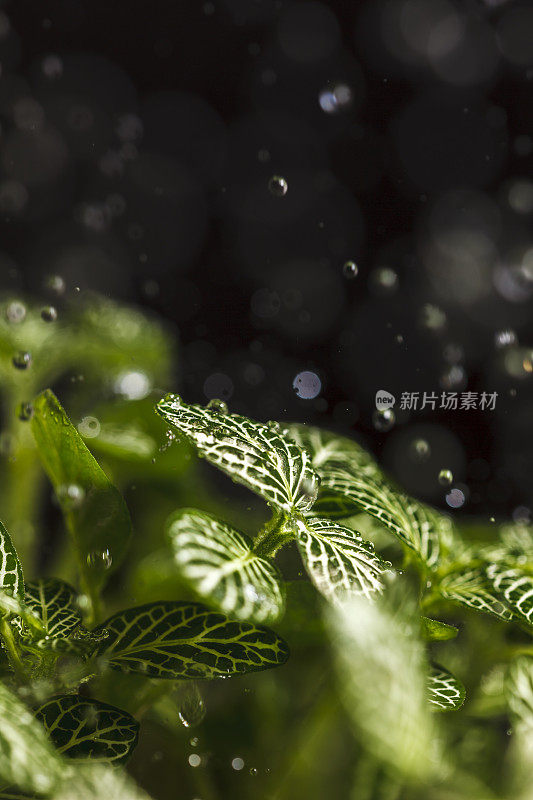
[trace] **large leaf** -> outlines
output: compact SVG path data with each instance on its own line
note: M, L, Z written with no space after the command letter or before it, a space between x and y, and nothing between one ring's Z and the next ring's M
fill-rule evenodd
M305 566L315 586L328 600L339 603L354 595L362 595L369 598L382 589L381 575L391 567L390 562L384 562L374 551L373 545L363 539L360 534L331 520L313 517L295 520L298 546Z
M420 557L429 566L435 565L439 559L441 531L448 535L448 524L442 516L391 487L385 479L362 475L354 474L349 470L336 467L324 473L321 477L320 493L314 509L318 513L334 517L344 517L352 515L358 510L364 511L377 519Z
M487 568L486 572L495 593L511 610L515 615L525 621L530 625L533 625L533 575L526 572L519 567L511 567L505 564L492 564Z
M22 568L16 551L8 532L0 521L0 589L5 592L14 596L22 600L24 596L24 586Z
M131 523L128 511L121 495L111 483L90 452L53 393L48 389L35 399L32 429L42 463L53 485L61 506L78 555L79 567L85 582L90 587L99 587L105 582L111 570L119 566L127 547L131 532Z
M432 664L429 671L427 683L427 697L431 710L436 711L450 711L459 709L463 704L465 697L465 689L463 684L453 675L447 670L437 664Z
M484 612L503 620L508 620L512 618L512 614L509 609L494 592L485 570L481 567L465 568L459 571L450 573L441 580L438 589L443 598L467 607Z
M200 455L226 473L236 482L244 485L261 496L275 506L286 511L306 511L313 505L318 489L318 477L311 465L310 456L282 431L278 423L258 423L236 414L231 414L212 408L186 404L176 395L168 395L157 404L156 409L166 422L174 427L195 445Z
M281 577L273 564L254 553L252 540L211 515L190 509L184 509L173 515L169 521L167 529L177 567L182 575L198 595L225 613L238 619L251 620L264 623L272 621L279 617L284 607L284 601Z
M281 665L287 660L289 652L286 643L269 629L258 627L246 622L233 621L221 613L211 611L199 604L182 602L159 602L128 609L113 616L96 629L95 633L108 631L110 636L95 649L95 655L104 657L112 669L143 674L149 677L174 679L201 678L217 678L266 669Z
M0 682L0 780L7 785L14 786L23 791L46 794L51 792L60 779L64 768L61 760L53 747L40 723L36 720L23 703Z
M330 611L328 631L331 637L339 675L339 692L363 749L405 782L418 782L427 779L436 768L438 754L433 721L424 691L424 678L426 671L424 648L418 638L418 617L416 604L405 592L404 584L396 590L397 579L372 604L362 597L353 598L343 606Z
M119 763L127 759L137 744L139 724L130 714L105 703L75 695L64 695L52 699L43 705L35 712L37 718L43 725L58 752L73 759L88 759L99 761Z

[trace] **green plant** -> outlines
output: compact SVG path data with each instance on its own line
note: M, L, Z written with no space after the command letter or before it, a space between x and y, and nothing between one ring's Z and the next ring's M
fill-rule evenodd
M533 535L529 525L500 525L497 538L484 525L474 532L403 493L355 441L304 424L259 423L230 412L220 400L201 408L169 394L156 404L160 428L150 398L115 402L104 389L105 401L94 411L97 431L87 428L87 406L79 406L85 422L75 427L50 389L33 398L41 380L55 380L62 366L38 351L38 318L28 320L26 342L33 336L37 358L48 359L37 377L10 365L15 343L10 325L0 332L4 374L9 374L3 401L11 439L1 501L10 510L10 524L0 525L0 798L135 798L147 797L120 769L137 745L140 723L155 736L164 729L175 751L187 746L176 736L176 719L183 728L201 724L212 679L255 675L253 686L257 696L228 691L221 706L220 732L211 747L223 748L224 740L239 741L240 727L257 745L278 753L276 769L264 776L263 795L274 800L304 795L321 798L331 783L337 797L380 798L527 798L533 765ZM40 463L50 482L69 538L54 549L42 576L35 578ZM255 537L223 518L223 507L252 531L261 512L238 501L229 506L209 489L209 475L195 471L191 450L268 503L272 518L257 526ZM77 317L54 333L61 354L69 348L88 364L84 386L110 386L132 355L125 337L116 351L102 341L98 366L74 344ZM154 323L143 329L146 358L135 362L153 381L168 374L168 358L151 363L150 331L166 353L170 349ZM192 761L195 794L203 799L234 796L218 770L215 782ZM18 486L13 465L19 457L30 472ZM33 533L29 539L12 515L18 507ZM324 779L313 768L320 754L327 753L333 773L322 763ZM167 445L164 432L168 426L185 442ZM17 553L20 538L26 547L29 566ZM256 796L258 789L239 787L240 796Z

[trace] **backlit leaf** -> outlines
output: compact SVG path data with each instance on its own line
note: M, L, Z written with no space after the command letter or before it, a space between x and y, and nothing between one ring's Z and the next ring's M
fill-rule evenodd
M183 602L159 602L128 609L113 616L95 630L96 634L104 630L109 632L109 637L96 648L95 655L104 657L112 669L143 674L148 677L173 679L229 677L238 674L266 669L284 664L288 657L288 647L273 631L241 621L233 621L221 613L211 611L199 604Z
M318 477L311 465L310 456L282 431L278 423L265 424L252 421L240 415L224 413L213 408L185 404L177 395L168 395L157 404L156 409L166 422L174 427L195 445L200 455L226 473L236 482L244 485L278 508L290 512L294 510L304 512L312 506L318 490Z
M384 561L374 552L373 545L363 539L360 534L331 520L312 517L295 520L298 546L305 566L315 586L329 601L342 602L351 596L362 595L369 598L382 589L381 575L392 566Z
M111 483L90 452L53 393L48 389L35 399L32 429L42 463L54 487L77 551L80 570L88 586L102 586L112 569L119 565L127 548L131 532L131 524L128 511L121 495Z
M24 588L22 568L16 551L9 534L4 526L0 521L0 589L22 600L24 596Z
M289 434L299 446L310 454L313 466L320 475L325 474L331 469L336 467L347 467L357 474L365 474L379 478L383 475L376 462L370 454L354 440L311 426L295 423L288 426Z
M525 621L530 625L533 625L533 576L518 567L511 567L505 564L496 563L489 566L486 571L495 593L511 610L515 615Z
M173 515L169 521L167 529L176 564L182 577L187 581L198 595L225 613L238 619L251 620L264 623L275 620L283 610L284 603L281 577L274 564L254 554L252 540L211 515L190 509L184 509Z
M99 761L119 763L127 759L137 744L139 724L130 714L105 703L76 695L63 695L52 699L40 707L35 713L37 718L43 725L58 752L73 759L88 759Z
M425 617L421 617L421 630L422 638L427 641L443 641L455 638L458 634L458 628L438 620Z
M447 670L436 664L432 664L429 671L427 683L427 698L432 711L450 711L459 709L463 704L465 697L465 689L462 683L453 675Z
M476 568L466 568L460 571L454 572L444 577L439 584L438 590L442 597L463 606L485 612L500 619L507 620L512 619L512 613L495 593L484 569L480 567Z

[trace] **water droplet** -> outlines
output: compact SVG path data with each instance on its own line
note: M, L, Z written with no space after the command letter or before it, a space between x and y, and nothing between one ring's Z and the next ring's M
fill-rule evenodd
M211 410L215 411L221 414L227 414L229 410L227 403L220 399L216 398L212 398L207 404L207 408Z
M298 396L302 399L308 400L316 398L319 395L322 388L321 380L317 374L311 371L305 370L296 375L293 381L293 388Z
M32 359L30 353L25 351L21 351L13 357L12 362L14 367L20 370L24 370L28 368L31 364Z
M76 484L69 484L58 487L58 498L65 509L72 510L79 508L82 504L85 497L85 492L83 488Z
M18 301L14 301L9 303L6 309L6 317L9 322L17 324L21 322L25 319L26 315L26 308L24 304Z
M446 469L442 469L439 473L438 478L439 483L443 486L450 486L453 481L453 474L450 470Z
M372 419L375 429L381 432L386 432L392 429L396 420L394 411L389 408L380 410L376 409L373 414Z
M237 757L232 759L231 765L233 769L237 771L241 771L243 769L244 765L244 761L241 757Z
M92 551L87 557L87 563L92 569L107 570L112 566L112 556L108 548L105 549Z
M56 321L58 316L56 308L52 306L45 306L41 311L41 318L46 322L52 322Z
M46 286L50 291L59 296L64 294L66 287L65 281L62 276L58 275L51 275L46 282Z
M511 329L507 329L496 332L495 337L495 345L497 349L502 349L513 345L517 343L517 337L515 331Z
M303 478L301 485L301 489L303 494L307 499L309 503L309 507L314 503L318 495L319 484L318 483L313 476Z
M446 503L452 508L459 508L463 506L465 502L466 498L464 493L461 489L457 488L453 488L445 497Z
M358 273L358 267L354 261L349 260L344 263L343 268L343 273L344 277L348 279L352 279L356 277Z
M269 190L273 195L277 197L281 197L285 196L288 190L288 186L287 182L283 176L275 175L270 178L268 185Z
M192 767L196 767L200 766L201 762L201 758L198 754L194 753L190 755L189 754L188 761L190 766Z
M267 428L275 432L279 432L281 427L279 422L278 422L274 420L269 420L267 423Z
M255 776L259 773L258 772L257 768L252 768L254 767L250 768L249 773L250 775Z
M180 721L184 727L191 728L197 726L203 721L206 711L204 701L196 684L192 683L180 691L178 704L179 708L178 715Z
M29 402L23 402L18 405L17 411L17 415L20 420L25 422L30 420L32 417L34 412L33 405Z
M199 743L199 738L197 737L192 737L189 742L190 746L193 747L197 747Z
M96 417L90 416L85 416L80 422L77 427L79 433L85 438L94 438L98 436L100 432L101 428L100 422Z
M422 439L415 439L411 444L411 453L413 457L416 461L423 462L428 460L431 455L431 449L429 444L426 440Z

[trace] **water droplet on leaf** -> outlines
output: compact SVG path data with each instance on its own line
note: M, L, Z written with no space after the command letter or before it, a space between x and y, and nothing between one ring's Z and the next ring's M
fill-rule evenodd
M58 497L63 507L69 510L73 510L79 508L82 504L85 497L85 492L83 488L76 484L69 484L58 487Z
M25 351L21 351L13 357L12 362L14 367L20 370L24 370L28 368L31 364L32 359L30 353Z
M212 398L207 404L207 408L211 410L215 411L221 414L227 414L229 410L227 404L223 400L216 398Z

